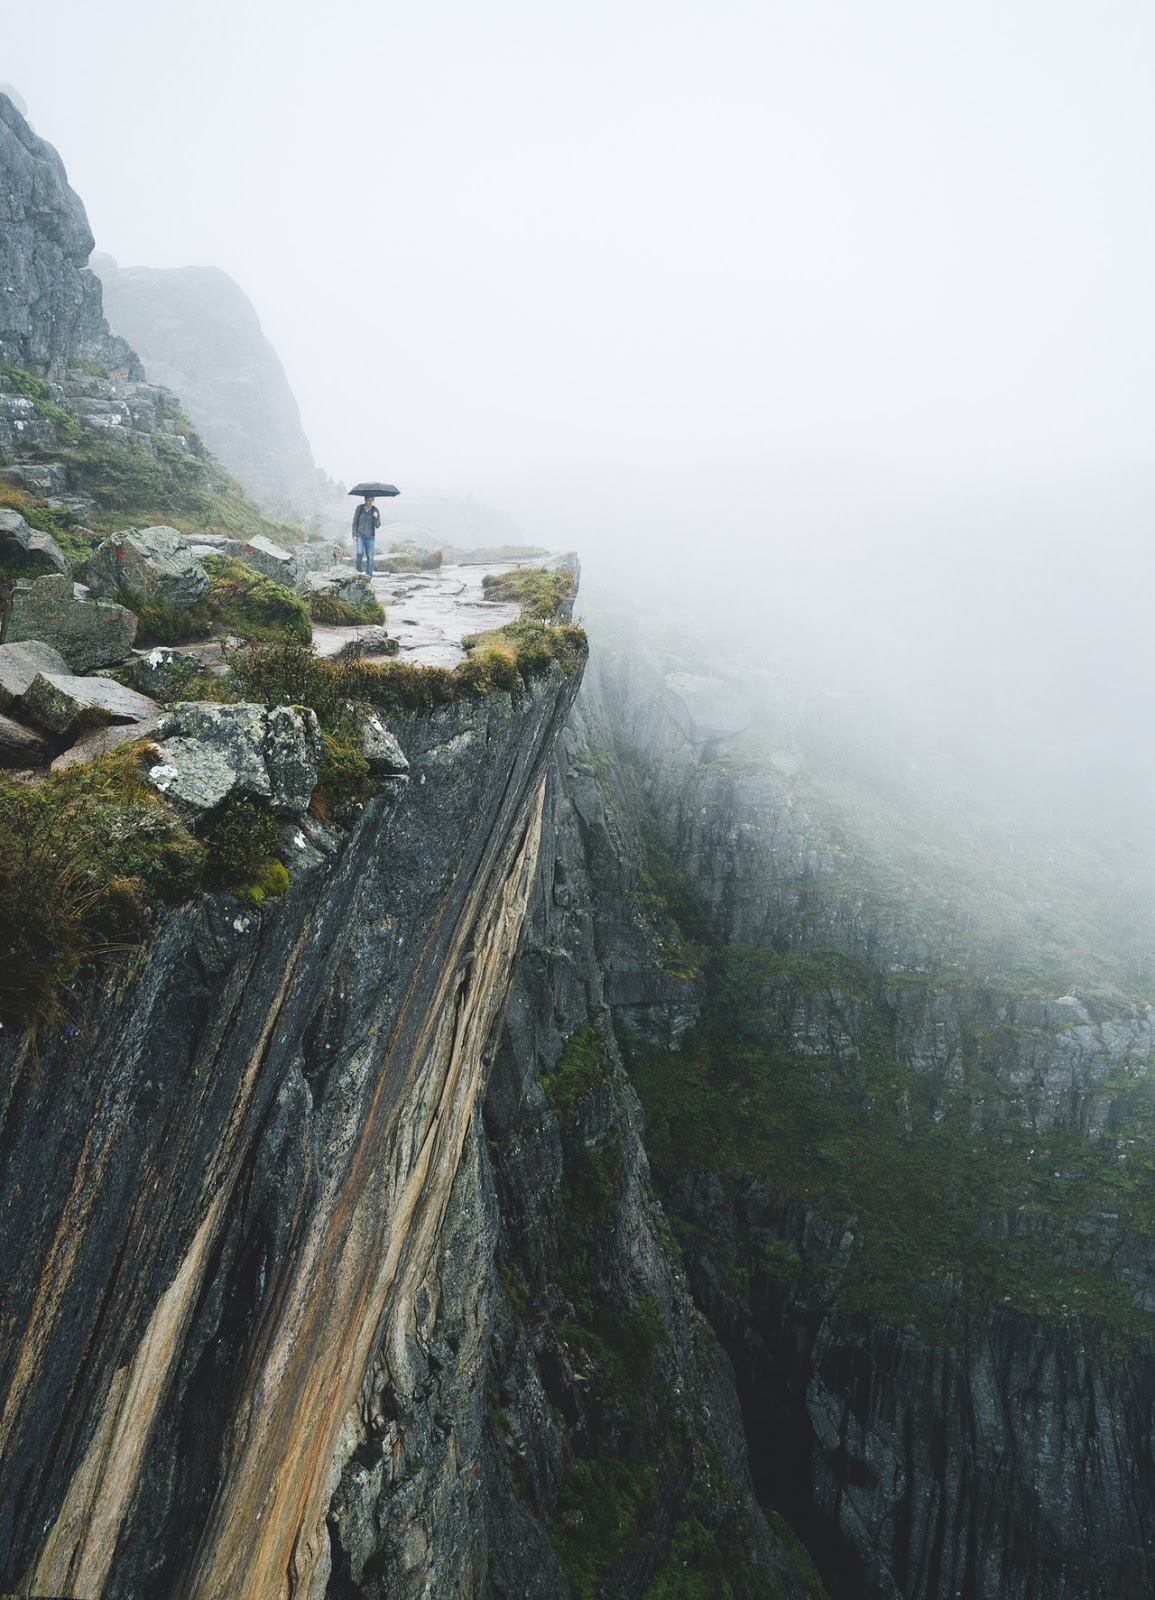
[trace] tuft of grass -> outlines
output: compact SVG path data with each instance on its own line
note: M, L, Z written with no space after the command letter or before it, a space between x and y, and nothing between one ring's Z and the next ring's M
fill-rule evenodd
M289 640L308 646L311 636L311 625L305 603L294 593L241 562L226 556L214 555L206 558L204 565L210 577L210 585L203 602L210 610L215 631L230 632L250 642Z
M385 611L377 600L371 599L358 607L332 595L319 594L310 596L307 602L308 612L313 622L333 626L346 626L380 624L385 621Z
M343 736L326 731L322 733L324 755L318 767L318 784L311 801L311 809L323 822L338 820L347 809L361 805L374 791L369 765L362 752L358 738L351 730Z
M137 944L146 936L156 904L185 896L199 881L207 853L147 781L143 770L152 748L142 741L49 776L39 785L22 785L0 778L0 1017L19 1026L35 1028L60 1023L81 973L101 955Z
M537 567L522 567L503 574L486 574L481 581L487 600L521 602L524 616L544 621L550 621L560 616L566 603L573 598L575 587L574 574L567 570L554 570Z

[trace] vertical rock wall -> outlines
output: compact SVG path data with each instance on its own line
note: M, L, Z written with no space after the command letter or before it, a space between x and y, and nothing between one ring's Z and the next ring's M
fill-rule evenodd
M507 986L534 861L544 770L576 684L557 675L512 704L505 695L397 723L413 772L407 794L371 801L354 834L331 857L304 849L288 896L260 916L222 895L170 916L135 969L111 969L71 1037L0 1043L7 1236L23 1240L21 1254L6 1254L0 1297L0 1582L14 1590L83 1596L324 1592L328 1563L326 1508L348 1437L382 1374L405 1390L412 1382L411 1335L423 1315L418 1286L426 1278Z

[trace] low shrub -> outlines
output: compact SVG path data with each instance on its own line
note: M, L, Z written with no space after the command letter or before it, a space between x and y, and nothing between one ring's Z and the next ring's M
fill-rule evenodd
M267 894L284 892L288 885L288 873L279 859L280 826L276 818L257 800L247 797L235 797L226 802L202 836L208 853L204 879L209 886L231 889L259 903Z
M338 663L318 657L312 642L304 643L294 638L282 638L274 642L256 644L233 655L228 673L222 684L222 692L232 699L257 702L270 707L284 704L309 706L314 710L323 728L334 731L341 722L348 702L354 698L355 674L352 669L360 663Z

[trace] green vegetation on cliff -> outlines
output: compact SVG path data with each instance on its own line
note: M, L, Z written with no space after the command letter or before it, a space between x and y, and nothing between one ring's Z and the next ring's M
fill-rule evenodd
M629 1068L647 1114L647 1143L652 1158L667 1167L756 1177L775 1200L801 1200L848 1228L856 1244L851 1261L839 1270L841 1301L889 1322L912 1322L931 1338L950 1338L949 1306L976 1310L991 1302L1053 1318L1091 1317L1121 1335L1150 1336L1150 1317L1133 1305L1128 1289L1086 1243L1086 1219L1106 1210L1139 1235L1155 1237L1155 1104L1131 1082L1104 1083L1101 1093L1123 1097L1127 1110L1111 1135L1091 1144L1066 1129L1038 1133L1012 1115L985 1127L981 1103L1008 1095L986 1072L982 1058L983 1024L976 1019L962 1045L966 1084L956 1092L900 1061L882 975L838 952L813 950L798 955L727 945L713 949L708 966L709 997L700 1023L673 1054L637 1040L629 1043ZM791 1042L792 1017L839 1018L853 1016L854 1039L837 1056ZM798 1262L763 1262L773 1276L798 1272ZM965 1015L966 995L955 1000Z
M503 574L488 574L481 580L486 599L496 602L519 602L523 609L523 617L549 620L559 616L565 603L573 597L575 585L574 574L567 570L556 570L538 567L520 567Z
M100 956L131 947L146 936L156 904L188 895L200 880L207 860L206 846L195 840L143 775L145 746L135 744L48 776L41 784L27 785L0 778L0 1016L16 1025L56 1024L65 1017L72 990L82 970Z

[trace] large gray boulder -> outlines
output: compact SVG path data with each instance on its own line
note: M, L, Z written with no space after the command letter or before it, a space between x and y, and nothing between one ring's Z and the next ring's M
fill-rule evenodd
M66 737L112 722L154 727L160 715L160 707L150 699L110 679L51 673L37 673L19 701L21 714L35 727L47 732Z
M302 575L302 566L294 554L266 537L259 535L245 542L240 559L270 579L290 589L295 588Z
M33 640L20 643L0 644L0 711L8 711L16 700L24 694L38 673L69 674L69 665L58 651L42 641Z
M58 651L73 672L81 673L120 663L129 656L137 631L137 617L128 609L112 602L76 597L72 579L59 574L50 574L14 586L4 618L0 639L4 645L28 641L43 641Z
M0 566L21 574L33 576L55 571L67 575L71 572L69 562L49 534L32 528L18 511L0 508Z
M204 660L198 655L165 647L157 647L135 658L117 675L133 688L155 700L170 701L183 697L191 682L207 670Z
M209 575L178 530L164 524L136 530L125 530L106 538L78 570L78 575L96 597L115 598L123 594L135 595L177 609L186 609L200 599L209 586Z
M354 568L331 566L322 570L307 572L299 584L299 591L306 600L313 596L330 596L352 606L362 606L374 598L372 583L366 574L357 572Z
M160 758L149 773L150 782L194 820L216 809L234 795L265 799L273 809L290 814L305 812L317 781L317 765L322 752L321 732L313 711L283 706L270 709L254 704L222 705L198 702L180 702L173 706L158 725Z

